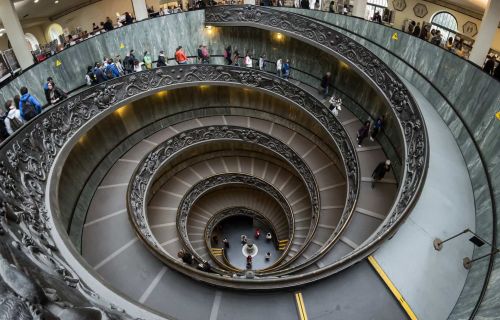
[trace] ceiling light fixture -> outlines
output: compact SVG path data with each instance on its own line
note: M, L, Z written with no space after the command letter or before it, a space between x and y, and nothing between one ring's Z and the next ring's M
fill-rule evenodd
M55 2L53 3L58 4L59 2L59 0L55 0Z
M38 0L34 0L34 3L38 3L40 1Z

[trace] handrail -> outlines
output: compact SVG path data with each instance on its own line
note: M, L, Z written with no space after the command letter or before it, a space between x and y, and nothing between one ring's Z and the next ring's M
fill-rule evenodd
M343 261L353 255L370 250L374 251L374 246L384 239L385 235L393 233L395 229L402 221L414 204L419 195L427 171L429 150L428 143L428 138L422 115L413 97L396 74L370 51L350 38L330 27L319 24L313 20L297 14L275 10L268 7L246 6L225 6L206 8L206 24L213 26L249 26L283 33L308 43L348 63L384 97L399 122L404 137L405 155L404 159L405 169L397 198L383 224L377 229L375 233L360 246L339 261ZM324 255L326 251L319 254Z
M177 229L185 246L194 253L195 257L201 258L191 244L188 238L187 223L192 206L204 195L215 188L219 188L222 185L243 185L263 191L274 199L280 206L287 220L288 226L288 237L293 240L295 231L295 224L293 212L288 201L281 192L271 185L264 181L258 178L244 174L220 174L208 177L194 185L185 194L178 207L180 208L177 213L176 221ZM210 219L206 224L205 231L213 229L215 223L219 221ZM217 213L222 216L226 211ZM208 235L205 232L205 237Z
M481 162L488 187L489 197L491 199L492 213L492 221L491 225L492 229L492 243L496 243L497 239L497 218L496 214L497 208L497 203L494 195L491 175L486 168L487 168L483 152L480 148L478 143L474 137L472 130L461 114L442 91L430 80L421 72L412 65L405 59L369 38L345 28L317 18L306 16L309 18L321 23L337 28L362 39L374 45L395 57L400 61L410 68L422 78L444 99L446 103L453 111L464 127L472 142ZM495 255L491 255L489 259L488 266L479 297L471 313L470 318L471 320L475 317L484 298L494 266L495 259ZM458 56L457 57L468 62L474 66L479 68L480 67L470 61ZM449 54L451 53L441 48L443 50ZM493 248L491 252L492 254L494 249Z

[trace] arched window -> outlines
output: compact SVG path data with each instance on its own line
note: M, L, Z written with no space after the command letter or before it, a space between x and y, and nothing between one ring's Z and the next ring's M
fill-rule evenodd
M57 43L60 44L59 36L63 34L63 30L61 26L55 22L48 27L47 32L48 38L52 41L57 40Z
M386 0L368 0L367 3L366 10L364 18L368 20L371 20L375 13L376 12L378 11L381 16L383 16L384 8L385 10L388 6L388 1Z
M30 33L26 33L25 36L26 41L29 49L31 50L29 51L34 51L39 49L39 43L35 36L34 35Z
M439 30L441 31L443 41L446 41L450 37L454 38L457 32L458 28L458 24L456 18L451 14L447 12L437 12L431 19L432 28Z

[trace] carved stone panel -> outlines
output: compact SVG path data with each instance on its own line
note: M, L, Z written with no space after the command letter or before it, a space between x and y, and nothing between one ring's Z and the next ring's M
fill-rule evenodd
M413 10L416 17L423 18L428 14L428 10L425 4L418 3L414 6Z
M478 31L478 29L477 24L471 21L467 21L463 26L463 33L468 36L473 37L477 35Z
M393 0L393 6L394 10L398 11L402 11L405 10L406 6L406 1L404 0Z

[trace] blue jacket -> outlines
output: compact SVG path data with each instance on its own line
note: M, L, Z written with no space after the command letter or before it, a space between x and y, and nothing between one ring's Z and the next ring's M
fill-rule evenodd
M115 64L113 63L111 64L109 64L106 68L106 72L107 74L108 70L110 70L114 77L119 77L120 75L119 71Z
M22 117L24 118L23 106L26 101L27 101L35 107L36 111L38 114L41 113L42 109L42 106L38 100L34 97L27 93L22 96L19 103L19 108L21 116Z

